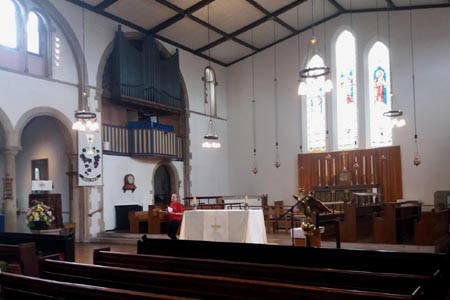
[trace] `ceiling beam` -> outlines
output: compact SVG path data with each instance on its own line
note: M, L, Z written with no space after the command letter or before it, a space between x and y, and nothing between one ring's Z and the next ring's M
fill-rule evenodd
M396 6L395 11L411 10L434 9L437 8L445 8L450 7L450 3L442 3L440 4L426 4L422 5L402 6ZM368 9L359 9L353 10L350 12L355 13L360 13L375 12L380 11L378 12L385 11L389 11L393 9L389 8L370 8Z
M338 11L338 12L343 13L346 11L343 6L342 6L335 0L328 0L328 2L334 6Z
M185 10L181 13L179 12L174 16L159 24L149 30L150 33L156 33L163 30L168 27L174 24L182 19L187 15L193 14L193 13L214 1L215 0L203 0L199 2L198 2Z
M386 2L386 3L390 9L396 9L397 7L392 0L385 0Z
M291 34L277 41L265 46L264 47L259 49L257 52L260 52L275 45L296 35L311 29L314 25L308 25L300 30L296 33ZM315 22L314 26L316 26L329 21L330 20L335 18L341 15L341 14L342 13L338 12L325 18L317 22ZM247 55L225 65L229 66L247 58L257 53L254 53Z
M233 33L229 34L230 37L235 37L262 24L267 21L271 19L271 17L266 15L260 19L257 20L245 26L240 29L233 32ZM272 15L277 16L303 3L307 1L308 0L297 0L287 5L272 13ZM219 44L227 40L227 38L222 38L213 42L198 49L196 50L202 52ZM259 49L255 48L254 51L259 51Z
M297 31L297 30L282 20L277 17L253 0L247 0L247 2L253 6L261 12L267 16L268 16L273 19L273 20L293 33Z
M108 7L118 1L119 0L105 0L103 1L97 5L96 4L95 9L102 10L106 9Z

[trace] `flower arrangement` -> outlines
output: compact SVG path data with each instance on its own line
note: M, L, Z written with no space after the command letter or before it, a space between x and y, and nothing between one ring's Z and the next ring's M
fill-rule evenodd
M52 212L52 208L46 205L42 202L35 199L31 200L31 207L28 208L26 216L26 220L27 226L31 229L38 229L39 225L37 224L46 224L47 228L55 219L55 217Z

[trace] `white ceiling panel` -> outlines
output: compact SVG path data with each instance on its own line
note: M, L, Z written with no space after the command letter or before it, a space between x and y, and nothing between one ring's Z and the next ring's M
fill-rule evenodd
M298 6L299 10L299 26L297 29L297 8L292 9L280 15L279 14L279 18L294 28L298 30L308 27L312 21L312 9L311 2L306 2ZM328 17L338 12L338 10L331 4L327 1L320 0L318 1L316 0L318 5L314 4L314 21L316 22L323 19Z
M244 56L251 54L252 52L250 49L237 43L233 41L229 40L211 49L210 53L212 58L222 61L226 63L230 63ZM208 55L208 51L205 51L202 53Z
M241 0L216 0L209 5L209 23L227 33L231 33L261 18L265 16L264 14L245 1ZM208 6L205 7L192 14L205 22L208 22Z
M160 4L155 1L143 0L122 0L116 2L112 5L106 8L105 11L112 14L136 24L146 29L150 29L162 22L175 15L177 15L175 11Z
M274 42L274 22L270 20L258 26L253 29L253 36L254 46L258 48L264 47ZM291 34L292 34L289 30L275 22L276 40L279 40ZM246 42L251 45L252 43L252 31L250 30L238 36L238 38Z
M195 4L201 1L197 0L170 0L167 2L169 2L175 5L184 10L185 10Z
M263 7L267 10L272 13L285 6L295 1L296 0L276 0L278 1L270 0L255 0L259 5Z
M377 8L375 7L382 8L386 8L387 4L385 0L356 0L358 1L352 0L338 0L339 4L345 9L350 9L355 10L364 9Z
M190 48L195 50L202 47L208 43L208 29L205 27L195 22L188 18L183 18L182 20L167 28L159 32L157 34L177 42L178 43L189 47ZM222 36L210 30L209 32L210 38L210 42L215 41Z

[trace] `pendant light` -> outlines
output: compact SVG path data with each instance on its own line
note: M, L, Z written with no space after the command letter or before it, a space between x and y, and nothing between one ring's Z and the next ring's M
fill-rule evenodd
M393 79L392 74L392 68L391 66L389 69L389 74L391 82L390 95L391 104L391 108L387 111L383 113L383 116L388 117L399 117L403 115L403 111L399 108L396 101L396 97L394 91ZM391 52L392 54L391 43L391 20L390 16L391 14L391 10L389 10L388 13L387 17L388 27L388 41L389 57L389 61L392 67L392 58Z
M255 89L254 68L254 55L251 56L252 79L252 99L251 103L252 107L252 126L253 148L253 158L252 173L256 175L258 172L256 154L256 108ZM254 46L254 40L253 31L252 29L251 36L252 42L252 46Z
M409 14L410 22L410 38L411 58L412 72L413 102L414 124L414 139L415 153L413 161L414 166L419 166L421 163L421 158L419 152L419 146L417 130L417 126L416 103L416 99L415 78L414 49L413 31L412 10L411 8L410 11L410 16ZM409 4L411 7L411 0L409 0Z
M276 33L275 20L272 20L273 24L274 47L274 112L275 116L274 120L275 126L275 167L278 168L282 165L281 164L279 156L279 152L278 131L278 89L277 68L277 54Z
M207 132L204 136L204 140L202 144L202 148L214 148L216 149L222 147L218 136L215 132L212 116L216 116L216 95L215 88L218 84L216 78L214 70L211 66L211 59L210 47L208 50L208 66L204 68L204 73L202 79L204 87L204 101L205 105L209 105L209 119ZM207 9L207 22L209 26L210 20L210 16L209 3ZM208 26L207 38L208 36L208 45L210 42L210 30Z
M326 76L330 74L330 68L324 64L308 67L308 63L313 56L318 55L318 43L317 39L315 35L314 10L314 0L311 1L312 21L312 36L310 40L308 45L304 63L303 68L299 72L300 78L305 79L317 79L321 77ZM302 80L299 84L298 91L298 95L306 95L311 92L310 88L306 82ZM331 80L328 79L324 81L324 85L319 88L325 92L329 92L333 89L333 85Z
M85 70L86 62L84 58L81 64L81 79L80 77L81 100L79 110L75 111L74 116L76 120L72 125L72 129L82 132L91 132L98 131L100 128L96 118L96 113L89 110L88 103L88 95L87 91L88 87L88 83L86 81L86 68ZM83 57L87 57L85 55L85 10L83 5L82 10L82 53Z

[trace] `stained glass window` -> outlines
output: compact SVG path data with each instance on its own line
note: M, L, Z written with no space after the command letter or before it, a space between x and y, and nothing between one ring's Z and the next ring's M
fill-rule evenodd
M352 33L346 30L339 35L339 36L336 42L336 58L337 98L337 135L338 149L350 149L357 148L358 134L357 104L356 81L356 52L355 39Z
M326 117L325 94L324 88L325 80L324 76L313 79L309 78L306 80L307 90L307 110L306 108L307 115L306 119L307 125L307 146L308 152L317 152L326 150ZM307 66L309 68L323 66L324 64L323 60L320 56L316 55L312 57Z
M16 12L16 8L14 4L11 0L0 0L0 45L12 48L17 48L17 31Z
M38 16L37 16L35 12L31 12L28 14L27 33L27 51L36 54L40 54L40 35L39 30L40 20Z
M369 86L370 108L370 147L376 147L392 145L392 128L391 119L383 116L383 113L391 109L391 97L390 99L391 88L389 50L384 44L378 41L373 46L369 52L368 60L369 70Z

